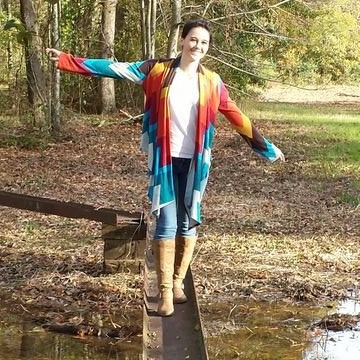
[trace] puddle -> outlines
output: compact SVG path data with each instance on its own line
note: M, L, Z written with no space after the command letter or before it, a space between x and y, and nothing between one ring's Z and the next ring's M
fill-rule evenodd
M0 331L0 359L21 360L19 359L36 360L102 360L106 359L127 360L138 360L142 358L142 338L134 339L129 342L125 341L119 342L115 339L111 340L107 339L80 338L48 332L45 332L42 328L30 323L21 323L18 318L1 312Z
M203 316L207 324L207 342L210 359L273 360L360 360L360 323L355 323L351 330L333 331L315 328L309 331L310 326L317 319L326 318L330 314L341 315L358 315L360 311L360 303L353 300L345 300L330 308L307 307L289 304L279 303L270 304L266 303L246 303L234 305L228 304L214 307L210 306ZM221 321L227 318L227 322Z
M358 360L360 357L360 323L356 323L352 328L341 331L324 330L319 332L313 336L313 342L309 350L306 351L303 360ZM350 315L355 316L360 314L360 303L350 299L351 300L341 301L336 311L336 314L343 315Z
M238 304L201 304L203 322L206 323L206 340L210 359L273 360L353 360L360 358L360 324L356 324L351 330L335 331L314 328L310 331L308 327L317 320L322 319L330 314L358 315L360 311L360 303L353 300L347 300L331 307L306 307L294 304L280 303L271 303L245 302ZM20 318L13 316L4 309L0 309L0 359L57 360L102 360L106 359L127 360L142 360L142 340L141 336L127 340L105 339L90 337L83 338L44 331L41 327L28 322L23 323Z
M216 359L277 360L300 360L306 343L306 329L313 319L320 315L323 310L319 309L306 308L289 304L245 302L236 306L229 304L209 308L209 313L203 316L206 321L206 330L209 358ZM228 320L224 324L224 319Z

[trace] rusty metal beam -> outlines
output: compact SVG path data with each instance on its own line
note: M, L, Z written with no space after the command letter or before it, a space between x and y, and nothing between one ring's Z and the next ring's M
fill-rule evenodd
M130 212L119 210L104 208L96 208L90 205L61 201L45 198L9 192L4 191L0 191L0 206L4 206L9 207L47 214L56 215L71 218L80 218L97 221L106 224L117 226L126 223L140 224L143 220L144 217L142 212Z
M203 330L197 298L192 275L190 268L187 274L184 283L188 301L183 304L175 304L175 313L169 317L160 317L156 315L157 299L157 282L154 267L152 251L147 249L145 258L144 291L143 332L143 360L182 360L186 359L203 360L208 360L208 355L204 337Z

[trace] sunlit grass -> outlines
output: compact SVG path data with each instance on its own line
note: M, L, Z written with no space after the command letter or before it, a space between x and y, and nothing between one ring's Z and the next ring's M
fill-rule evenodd
M242 105L243 110L254 118L259 119L279 120L294 121L302 123L328 123L329 121L336 122L350 122L360 124L360 108L348 107L345 106L339 107L332 106L328 104L308 104L261 102L246 101Z
M252 119L272 121L290 125L288 129L284 130L287 136L294 139L294 141L298 143L302 141L308 148L308 160L321 166L326 173L327 170L333 173L354 173L360 176L360 108L348 107L345 106L339 107L328 105L321 105L278 103L268 103L248 102L243 105L244 110Z
M339 201L356 206L360 205L360 167L360 108L346 105L338 106L332 105L280 103L273 103L245 102L241 108L254 120L274 123L280 125L279 139L285 138L294 144L294 148L290 150L290 157L296 153L297 149L301 148L305 153L306 168L310 175L316 173L326 177L343 176L351 179L347 189L339 195Z
M353 193L345 192L343 192L340 196L340 200L343 202L351 204L355 206L359 206L360 204L360 180L353 180L350 185L353 190Z

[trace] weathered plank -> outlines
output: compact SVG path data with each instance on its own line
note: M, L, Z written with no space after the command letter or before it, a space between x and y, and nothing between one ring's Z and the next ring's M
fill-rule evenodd
M111 225L117 226L123 223L129 223L140 224L143 218L143 212L129 212L122 210L103 208L96 208L90 205L76 203L74 202L67 202L34 196L3 191L0 191L0 206L4 206L48 214L61 216L71 218L82 218L96 221Z
M31 211L71 218L81 218L96 221L102 223L102 238L104 241L104 273L112 273L128 271L139 272L143 263L145 247L146 231L146 222L143 212L129 212L122 210L102 208L96 208L89 205L62 201L22 194L0 191L0 206L4 206Z

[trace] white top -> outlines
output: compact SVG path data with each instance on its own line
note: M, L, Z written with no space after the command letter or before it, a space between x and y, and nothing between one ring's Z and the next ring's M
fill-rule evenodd
M170 87L169 99L170 105L170 118L171 120L170 131L171 157L193 158L195 147L195 140L197 125L198 110L199 94L198 75L197 73L192 76L190 76L179 68L176 68L175 75Z

